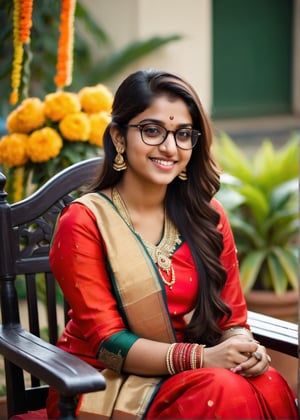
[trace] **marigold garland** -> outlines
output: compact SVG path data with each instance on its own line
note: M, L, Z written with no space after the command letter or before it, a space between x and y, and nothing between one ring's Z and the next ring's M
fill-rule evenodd
M13 21L13 39L14 55L12 67L11 82L12 90L9 101L11 105L15 105L19 99L19 91L21 83L22 68L24 52L23 44L30 44L30 33L32 25L32 18L33 0L14 0ZM55 83L58 88L63 88L70 85L72 82L73 58L74 36L74 18L75 14L76 0L61 0L60 33L57 58L56 75L54 79Z
M21 81L22 66L23 56L23 46L20 40L20 8L21 0L14 0L13 21L13 39L14 55L12 67L11 82L12 91L10 97L9 101L11 105L15 105L18 101L19 95L19 89Z
M9 101L11 105L15 105L19 99L19 90L21 82L22 68L24 52L23 44L29 44L30 40L30 32L32 25L32 14L33 0L14 0L13 21L13 38L14 56L13 60L12 69L11 82L12 90Z
M72 82L73 58L74 29L74 18L75 12L76 0L62 0L62 6L60 20L60 34L58 46L57 64L56 69L57 71L54 79L55 83L58 88L64 88L65 86L69 86Z
M20 10L20 23L19 34L20 42L23 43L29 43L30 41L30 33L32 25L32 16L33 0L23 0L21 1Z

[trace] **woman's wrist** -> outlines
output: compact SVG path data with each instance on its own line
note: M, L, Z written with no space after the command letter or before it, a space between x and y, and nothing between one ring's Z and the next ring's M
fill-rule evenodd
M166 355L166 364L168 372L171 375L188 370L197 369L203 367L203 350L205 346L201 344L187 343L172 343L169 348Z
M225 330L224 330L221 337L220 342L222 342L234 336L240 335L248 337L251 340L255 339L254 338L251 331L248 328L240 326L235 326Z

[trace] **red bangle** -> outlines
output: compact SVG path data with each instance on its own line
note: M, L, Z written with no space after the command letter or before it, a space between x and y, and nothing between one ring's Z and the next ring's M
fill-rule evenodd
M171 375L188 370L196 369L203 367L203 352L205 345L192 343L172 343L169 348L166 355L166 364L168 372Z

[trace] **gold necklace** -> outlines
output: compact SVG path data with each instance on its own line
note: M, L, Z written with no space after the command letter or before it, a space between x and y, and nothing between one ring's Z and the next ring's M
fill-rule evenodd
M181 240L177 229L167 215L165 215L165 219L163 236L158 245L154 245L145 241L141 238L155 264L158 264L158 270L161 276L162 280L171 290L176 281L174 269L171 261L171 257L176 248L176 246L181 244ZM116 188L112 188L112 199L113 203L123 218L130 227L134 230L126 205L119 192ZM164 273L169 277L166 280Z

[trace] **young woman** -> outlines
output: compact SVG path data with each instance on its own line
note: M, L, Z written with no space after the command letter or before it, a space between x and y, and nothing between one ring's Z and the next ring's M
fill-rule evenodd
M272 368L265 348L254 340L247 323L247 310L240 284L236 249L229 223L222 207L214 197L219 188L219 172L211 154L212 130L197 95L191 86L179 76L159 71L137 71L124 80L115 95L111 123L105 132L104 143L105 152L104 165L88 192L63 211L54 237L50 257L52 269L71 307L70 320L58 343L61 348L82 358L102 371L107 381L106 391L80 396L79 409L83 419L95 413L95 418L199 419L204 418L257 419L297 419L295 396L283 378ZM58 417L56 393L51 389L48 399L48 413L50 418Z

